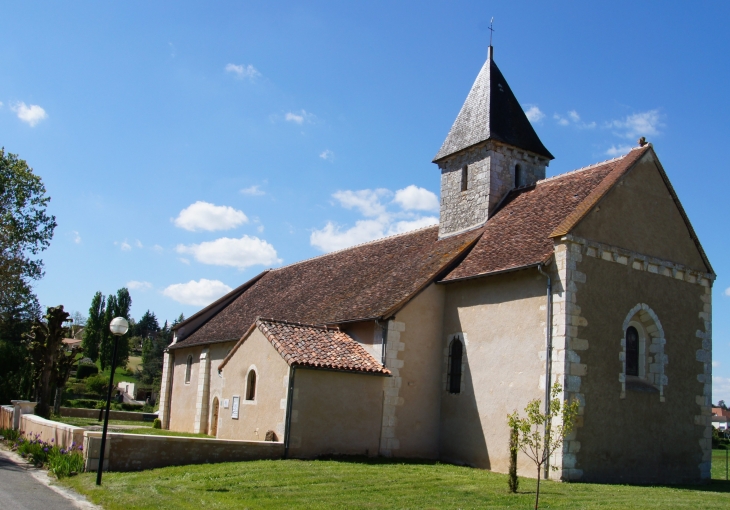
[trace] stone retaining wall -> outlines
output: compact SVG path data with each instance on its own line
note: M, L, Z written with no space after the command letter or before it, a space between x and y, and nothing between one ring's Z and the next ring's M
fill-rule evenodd
M25 436L29 438L37 434L43 441L50 442L52 439L54 443L64 448L69 447L73 443L80 445L84 439L84 430L85 429L45 419L36 415L27 414L20 416L20 429Z
M108 471L135 471L170 466L282 458L284 453L284 444L280 442L221 440L210 438L203 438L110 433L107 437L104 460L104 469ZM102 432L86 431L84 435L85 467L86 471L95 471L98 467Z

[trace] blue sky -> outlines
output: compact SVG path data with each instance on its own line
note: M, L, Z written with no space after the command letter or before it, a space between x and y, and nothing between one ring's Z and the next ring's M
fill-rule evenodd
M571 2L376 2L215 2L80 2L27 2L4 5L3 43L0 48L0 145L27 160L45 181L59 225L51 247L44 255L47 275L35 288L43 305L59 305L86 313L93 293L130 285L135 318L151 308L162 319L194 313L201 305L265 269L433 221L440 174L432 161L487 54L489 18L495 16L495 60L531 118L543 142L556 157L547 171L554 175L619 155L644 134L654 145L718 275L714 288L715 397L730 401L730 299L726 185L730 70L727 2L707 2L702 9L664 2L606 2L601 6Z

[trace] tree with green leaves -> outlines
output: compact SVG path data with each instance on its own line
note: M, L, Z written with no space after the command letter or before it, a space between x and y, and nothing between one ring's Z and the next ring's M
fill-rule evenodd
M0 320L8 320L3 315L22 309L39 311L36 298L32 291L31 282L40 279L43 275L43 262L36 256L49 246L56 224L55 217L47 214L46 209L50 200L40 177L36 175L26 162L14 154L6 153L3 147L0 151Z
M106 307L100 332L99 357L102 371L111 366L112 360L114 341L118 342L116 365L125 368L129 359L129 352L128 333L115 339L109 328L112 319L116 317L123 317L128 320L132 302L131 297L127 288L122 288L118 290L116 295L110 294L107 298Z
M561 448L565 437L572 431L578 412L579 404L577 400L570 402L564 401L561 406L560 397L562 386L556 382L551 389L551 399L545 412L541 412L542 404L541 399L535 399L529 402L525 408L526 418L521 418L516 410L507 417L510 429L518 431L516 442L517 447L531 460L535 463L537 470L537 485L535 505L534 509L538 510L541 472L552 454ZM554 470L558 469L554 466L550 467Z
M99 359L99 352L105 313L105 302L104 297L101 292L96 292L92 300L91 305L89 310L89 314L83 334L83 339L82 344L85 356L95 361Z
M28 336L28 361L32 367L37 390L38 403L36 407L36 414L46 418L50 417L50 411L52 387L58 368L57 364L63 353L64 346L62 340L68 336L69 330L65 325L69 318L69 314L65 312L62 305L55 307L48 307L44 320L35 322Z

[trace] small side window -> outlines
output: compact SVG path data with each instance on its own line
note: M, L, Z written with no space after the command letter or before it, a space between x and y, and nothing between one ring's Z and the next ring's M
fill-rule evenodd
M255 370L251 369L248 374L247 378L247 382L246 391L245 397L247 401L251 401L255 400L256 394L256 387L257 379Z
M449 356L448 387L449 393L454 394L460 393L462 369L463 349L463 345L460 339L457 337L453 339L449 348Z
M633 376L639 376L639 334L636 328L632 326L629 326L626 331L626 375Z
M464 165L462 168L461 179L461 191L467 191L468 187L468 165Z
M522 171L521 167L518 163L515 167L514 180L514 187L517 188L521 186L522 180Z
M187 359L186 365L185 378L185 383L188 384L190 383L191 377L192 364L193 360L192 355L189 355Z

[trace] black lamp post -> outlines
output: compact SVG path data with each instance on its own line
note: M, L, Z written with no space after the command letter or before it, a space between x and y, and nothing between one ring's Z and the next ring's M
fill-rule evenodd
M102 474L106 441L110 407L110 402L112 393L117 354L118 338L127 332L129 326L127 320L122 317L115 317L110 324L110 329L114 337L114 343L110 379L106 404L106 412L104 421L99 459L99 463L97 473L96 485L101 485Z

